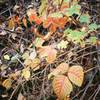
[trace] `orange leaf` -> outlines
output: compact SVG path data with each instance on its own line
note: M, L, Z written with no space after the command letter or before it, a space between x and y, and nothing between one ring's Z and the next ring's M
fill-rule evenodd
M67 17L58 18L48 17L47 20L46 19L43 23L43 27L45 28L49 28L50 33L51 32L55 32L57 28L64 28L65 24L69 21Z
M59 99L59 100L63 100L66 96L69 96L73 89L72 85L67 77L63 75L59 75L55 77L54 78L54 79L52 83L53 89L55 93Z
M30 15L29 18L30 23L32 24L32 22L34 22L38 25L42 23L40 22L42 22L40 18L35 15Z
M80 87L82 85L84 76L83 68L80 66L74 66L70 67L68 72L68 76L71 82L72 82L76 85Z
M55 68L57 69L55 69L48 75L48 79L49 79L53 76L55 76L59 75L64 74L68 71L69 65L66 63L62 63Z

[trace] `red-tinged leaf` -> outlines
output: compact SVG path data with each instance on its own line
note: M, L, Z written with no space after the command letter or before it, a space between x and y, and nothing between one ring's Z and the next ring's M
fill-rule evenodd
M34 20L37 25L40 25L42 22L41 18L37 17L34 19Z
M55 77L54 78L54 79L52 83L53 89L55 93L59 99L59 100L63 100L67 95L68 97L73 90L73 88L71 83L67 77L63 75L59 75Z
M52 18L51 17L49 18L43 22L43 26L44 28L48 28L52 23Z
M30 23L32 24L32 22L34 22L38 25L42 23L41 19L35 15L30 15L29 18Z
M71 82L72 82L76 85L80 87L82 85L84 76L83 68L80 66L74 66L70 67L68 72L68 76Z
M51 32L55 32L57 28L64 28L65 24L70 20L66 17L57 18L53 17L48 17L47 20L46 19L43 23L43 27L45 28L49 28L50 33Z
M62 63L55 68L57 69L55 69L48 75L48 79L49 79L53 76L61 75L66 73L68 71L69 65L66 63Z

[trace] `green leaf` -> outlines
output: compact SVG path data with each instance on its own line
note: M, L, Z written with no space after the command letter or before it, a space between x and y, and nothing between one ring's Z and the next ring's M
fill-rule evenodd
M42 47L42 45L44 41L44 40L40 38L36 38L34 42L34 45L37 47Z
M80 16L79 21L82 23L88 23L86 24L90 23L90 16L88 14L84 14Z
M99 28L100 28L100 25L95 24L97 23L93 23L89 25L89 32L93 31Z
M80 43L81 39L85 36L85 32L83 32L75 30L68 29L64 31L64 32L68 39L69 40L75 43Z
M81 7L79 4L75 4L73 5L69 8L67 10L65 14L68 16L72 16L74 14L78 14L79 16Z
M91 44L95 45L97 40L96 36L91 36L86 42L90 44Z

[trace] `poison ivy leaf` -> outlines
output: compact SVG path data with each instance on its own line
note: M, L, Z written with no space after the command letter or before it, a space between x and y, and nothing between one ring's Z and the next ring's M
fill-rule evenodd
M68 39L69 40L75 43L80 43L81 39L83 39L86 34L85 33L85 32L74 30L68 29L64 31L64 32Z
M67 46L68 42L63 40L59 43L58 42L57 48L59 49L63 49L67 48Z
M68 10L64 13L68 16L72 16L74 14L78 14L79 16L81 7L79 4L73 4L75 5L71 5L71 7L67 9Z
M69 68L68 72L68 76L71 82L80 87L82 85L84 76L83 68L80 66L73 66Z
M54 78L54 79L52 83L53 89L59 100L64 100L65 97L69 95L70 95L70 94L73 90L73 89L72 85L67 77L63 75L59 75L55 77Z
M48 79L49 79L53 76L55 76L59 75L64 74L68 71L69 65L66 63L62 63L55 68L57 69L55 69L48 75Z
M82 23L88 23L86 24L90 23L90 16L88 14L84 14L80 16L79 21Z
M2 84L6 89L10 89L12 84L12 83L11 79L8 79L4 80Z

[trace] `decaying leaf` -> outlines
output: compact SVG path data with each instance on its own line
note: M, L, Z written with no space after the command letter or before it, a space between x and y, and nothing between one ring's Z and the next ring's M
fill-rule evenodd
M8 22L8 27L9 29L13 29L15 26L15 20L13 16Z
M46 57L47 62L50 63L51 63L56 59L57 53L56 49L55 49L50 46L46 46L42 47L39 51L39 57L42 58Z
M70 67L68 72L68 76L71 82L80 87L82 85L84 76L83 68L82 67L77 65L78 66L74 66Z
M73 90L73 89L72 85L67 77L63 75L59 75L55 77L52 83L53 89L55 93L59 99L59 100L63 100L66 96L70 95L70 94Z
M53 76L61 75L66 73L68 71L69 65L66 63L62 63L55 68L57 69L55 69L48 75L48 79L49 79Z
M39 58L34 58L36 59L31 60L33 59L26 59L24 62L25 66L30 67L33 69L37 68L38 64L39 66L40 60Z
M6 89L10 89L12 84L12 83L11 79L8 79L4 80L2 84Z

